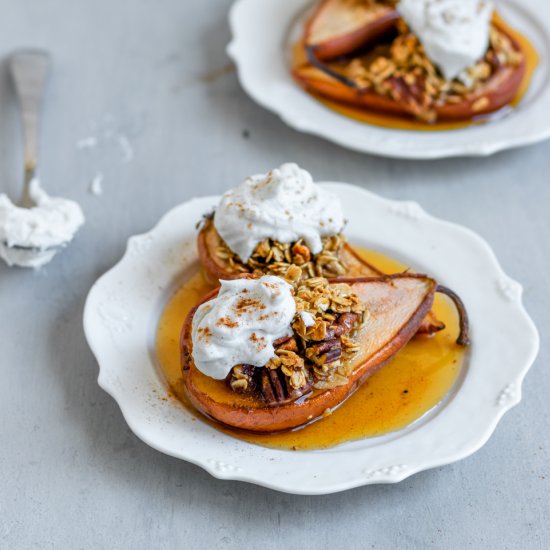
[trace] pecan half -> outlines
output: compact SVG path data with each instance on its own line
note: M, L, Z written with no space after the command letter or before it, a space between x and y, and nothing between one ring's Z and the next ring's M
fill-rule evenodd
M311 390L311 383L307 380L305 385L300 388L294 388L290 385L289 378L284 375L280 369L273 369L263 368L260 377L260 390L265 400L270 407L274 407L286 404L294 401L307 393Z
M342 350L341 347L337 347L330 350L320 358L322 359L324 364L328 364L332 363L336 361L340 358L342 354Z
M315 355L321 355L327 352L332 349L341 347L340 341L338 338L334 338L315 344L311 345L308 349L312 350Z
M340 338L342 335L346 334L351 331L358 319L358 314L354 313L342 313L339 317L334 323L330 325L326 332L326 339Z
M339 338L335 338L333 339L324 341L313 345L307 348L306 353L307 358L315 364L320 366L335 362L342 356L341 342Z

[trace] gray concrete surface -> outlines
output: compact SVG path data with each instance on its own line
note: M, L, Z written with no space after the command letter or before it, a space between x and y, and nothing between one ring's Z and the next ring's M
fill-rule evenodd
M51 192L76 198L82 205L89 221L76 242L49 266L38 273L0 267L0 545L1 549L146 548L485 548L533 549L550 547L549 373L550 277L550 142L484 159L461 159L418 163L381 159L346 151L321 140L295 132L245 97L223 51L229 37L226 16L230 1L150 0L0 0L0 190L18 196L21 177L21 131L6 70L5 57L18 46L40 46L52 51L55 64L44 113L41 172L44 184ZM430 213L464 224L482 234L494 248L506 271L525 285L525 302L541 333L543 348L524 385L524 401L504 418L488 444L474 456L450 466L419 474L395 486L373 486L325 497L293 497L242 483L217 481L198 468L152 450L130 433L114 401L96 386L97 364L85 342L80 319L86 294L95 279L119 259L129 236L149 229L168 208L195 195L219 192L248 175L293 159L310 169L317 178L350 181L387 197L418 200ZM88 184L99 171L104 175L104 194L98 198L88 192ZM77 148L78 141L91 135L99 139L96 148Z

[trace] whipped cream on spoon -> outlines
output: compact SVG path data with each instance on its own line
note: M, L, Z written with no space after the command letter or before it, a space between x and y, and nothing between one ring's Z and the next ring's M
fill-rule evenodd
M22 51L14 54L10 60L9 66L22 112L25 141L25 178L23 194L19 205L14 204L5 194L0 194L0 256L9 265L37 268L49 262L61 248L67 245L84 222L84 217L80 206L75 202L67 199L50 197L40 186L36 174L38 151L38 125L40 108L50 62L48 54L41 51Z

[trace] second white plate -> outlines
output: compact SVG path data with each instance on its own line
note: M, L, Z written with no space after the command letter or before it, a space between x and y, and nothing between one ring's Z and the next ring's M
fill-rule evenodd
M388 129L356 121L332 111L301 89L290 76L288 60L289 34L311 4L311 0L237 0L230 11L230 23L233 37L227 52L236 64L241 85L256 102L279 115L282 120L294 129L319 136L353 150L390 157L417 159L430 159L457 156L486 156L505 149L536 143L550 137L550 85L550 13L544 0L501 0L497 6L504 19L528 37L539 53L540 62L529 90L518 107L506 116L487 124L455 130L429 132Z

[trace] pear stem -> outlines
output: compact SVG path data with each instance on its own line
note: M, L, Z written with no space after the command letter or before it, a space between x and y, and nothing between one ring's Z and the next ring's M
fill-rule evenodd
M456 343L462 346L467 346L470 344L469 323L468 315L464 304L459 296L452 290L442 285L437 285L436 291L449 297L453 302L459 314L459 334Z

